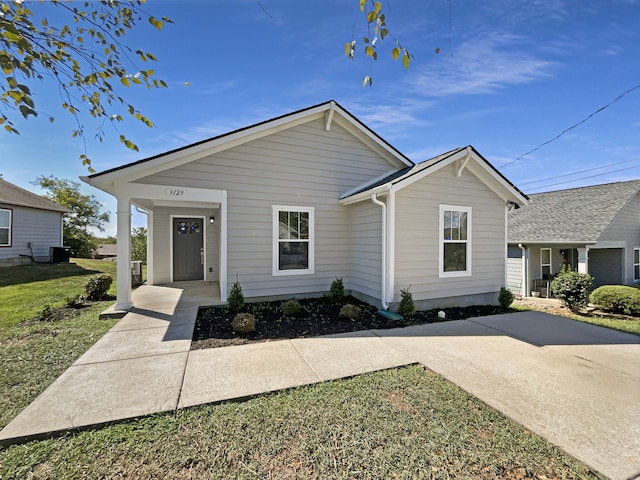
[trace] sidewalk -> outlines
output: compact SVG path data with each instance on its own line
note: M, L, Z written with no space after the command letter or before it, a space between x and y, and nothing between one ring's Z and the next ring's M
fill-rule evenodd
M145 286L134 292L137 308L130 312L78 360L0 433L0 443L14 443L56 432L102 424L195 405L238 398L420 362L610 478L624 480L640 473L640 342L635 336L537 312L525 312L388 330L365 331L312 338L277 341L222 348L190 351L191 337L200 298L190 297L177 288Z

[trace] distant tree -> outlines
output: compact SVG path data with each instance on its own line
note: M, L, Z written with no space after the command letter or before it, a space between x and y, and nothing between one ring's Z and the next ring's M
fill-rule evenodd
M131 260L142 261L143 263L147 263L147 229L144 227L140 227L138 228L134 228L132 232L131 243Z
M80 192L80 182L63 179L59 179L53 176L40 176L32 183L39 186L48 192L43 196L70 209L71 213L64 215L63 230L64 244L71 247L72 255L78 257L91 257L97 246L97 242L89 229L94 228L100 231L104 231L104 224L109 221L109 214L101 211L102 206L94 195L85 195Z
M154 70L140 68L135 59L141 64L157 59L153 54L139 50L134 51L122 43L121 39L136 26L136 22L145 17L152 26L160 30L166 22L172 22L166 17L159 19L145 13L141 8L146 0L102 0L98 2L77 2L50 0L46 3L55 7L68 18L68 24L53 25L42 14L45 10L41 8L36 15L29 7L34 3L21 0L9 0L0 3L0 120L6 132L19 133L9 115L18 114L27 119L38 116L36 96L32 91L34 81L51 78L57 81L62 102L60 106L75 118L77 126L71 133L73 137L84 137L84 126L79 113L87 113L98 121L97 137L101 142L104 137L104 126L110 122L119 134L120 140L126 147L137 151L138 147L117 129L116 122L123 122L124 111L150 128L153 123L133 106L125 101L117 91L117 86L143 85L147 87L166 87L165 81L153 79ZM80 159L92 172L91 161L84 152ZM54 117L49 114L49 121L54 122Z
M100 244L111 244L109 245L117 244L117 238L114 236L108 236L106 237L96 237L95 240Z

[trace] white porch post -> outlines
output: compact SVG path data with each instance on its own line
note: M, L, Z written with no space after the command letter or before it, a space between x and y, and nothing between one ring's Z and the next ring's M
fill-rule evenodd
M115 307L116 310L129 310L133 305L131 299L131 202L129 196L117 196L117 299Z
M588 273L588 247L584 247L586 248L579 248L577 249L578 253L578 272L581 273Z

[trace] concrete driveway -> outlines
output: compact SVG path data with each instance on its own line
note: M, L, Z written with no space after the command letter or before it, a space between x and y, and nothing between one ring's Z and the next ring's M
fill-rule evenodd
M232 399L414 363L423 364L608 477L623 480L640 476L640 337L538 312L526 312L386 330L375 330L304 339L287 340L224 348L190 351L191 338L200 299L168 287L147 287L136 290L136 309L129 313L0 432L0 443L6 445L50 434L189 406Z

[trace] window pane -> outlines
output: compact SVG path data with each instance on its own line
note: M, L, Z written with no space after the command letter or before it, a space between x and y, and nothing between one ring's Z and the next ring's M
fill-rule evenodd
M443 229L444 227L443 235L443 239L446 240L451 240L451 211L445 210L444 212L444 216Z
M7 210L0 210L0 228L9 228L10 226L10 212Z
M289 233L291 235L287 238L295 239L299 239L299 212L290 211L292 212L288 212L289 216Z
M445 272L466 271L467 267L466 259L467 249L466 243L447 243L443 245L444 249L444 259L443 266Z
M634 280L639 280L640 278L640 265L634 265Z
M636 249L634 249L634 262L635 264L639 264L640 262L640 250Z
M0 245L8 245L9 243L9 229L4 228L0 228Z
M460 240L467 240L467 212L460 212Z
M278 235L280 239L286 239L290 238L289 235L289 213L286 211L279 211L279 230Z
M279 242L279 270L308 269L309 267L308 247L310 245L306 242Z
M307 212L299 212L300 225L299 236L300 239L308 239L309 237L309 213Z
M551 263L550 256L550 249L541 249L541 264L549 265Z

